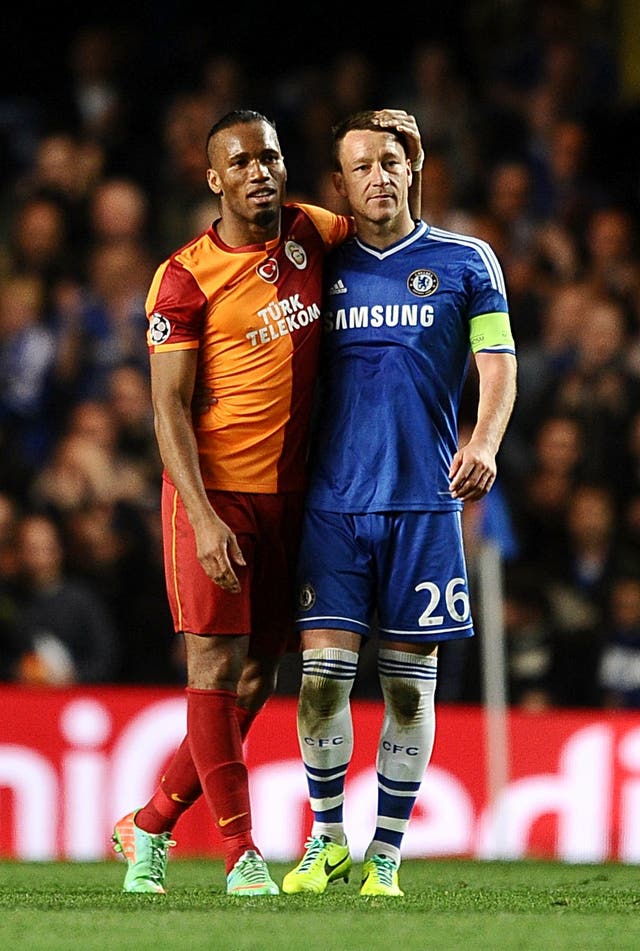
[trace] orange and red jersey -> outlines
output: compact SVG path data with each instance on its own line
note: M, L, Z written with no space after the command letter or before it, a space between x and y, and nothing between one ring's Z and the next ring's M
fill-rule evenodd
M178 349L199 349L196 388L210 387L217 402L205 413L193 418L205 488L260 493L302 490L306 483L305 467L308 435L321 332L322 263L326 252L354 232L352 220L313 206L292 204L283 207L280 237L270 242L235 248L224 245L213 227L173 254L157 269L147 297L148 343L151 354Z

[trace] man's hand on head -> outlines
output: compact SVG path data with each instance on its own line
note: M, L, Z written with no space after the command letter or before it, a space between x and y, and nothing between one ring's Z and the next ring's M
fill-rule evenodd
M394 129L405 136L408 149L408 158L411 163L413 171L421 171L424 160L424 151L422 147L420 132L415 117L403 110L385 108L376 112L375 120L381 127Z

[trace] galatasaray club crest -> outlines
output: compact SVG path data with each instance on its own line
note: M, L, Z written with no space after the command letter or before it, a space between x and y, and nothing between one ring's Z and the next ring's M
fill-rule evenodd
M434 271L426 269L419 269L412 272L407 279L407 286L409 291L416 296L421 297L426 297L432 295L437 289L439 285L439 279Z
M304 248L294 241L290 239L285 243L285 255L294 265L298 269L303 270L307 265L307 256Z

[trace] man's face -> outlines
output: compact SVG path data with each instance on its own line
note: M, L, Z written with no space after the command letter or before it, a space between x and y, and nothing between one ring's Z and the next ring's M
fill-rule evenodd
M207 179L210 189L221 198L224 213L242 221L266 228L277 221L285 195L286 170L275 130L267 123L257 120L250 123L233 126L218 133L210 144L209 156L211 165L207 173Z
M341 143L339 155L341 171L334 174L334 183L340 195L346 198L355 217L375 223L382 223L392 220L405 209L408 199L408 191L411 180L410 164L401 145L393 135L385 131L354 131L347 132Z

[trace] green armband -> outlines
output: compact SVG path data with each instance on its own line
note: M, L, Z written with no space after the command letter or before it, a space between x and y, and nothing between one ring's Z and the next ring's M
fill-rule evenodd
M509 315L504 312L495 312L476 316L470 320L470 345L473 352L488 350L515 352L515 346L510 326Z

